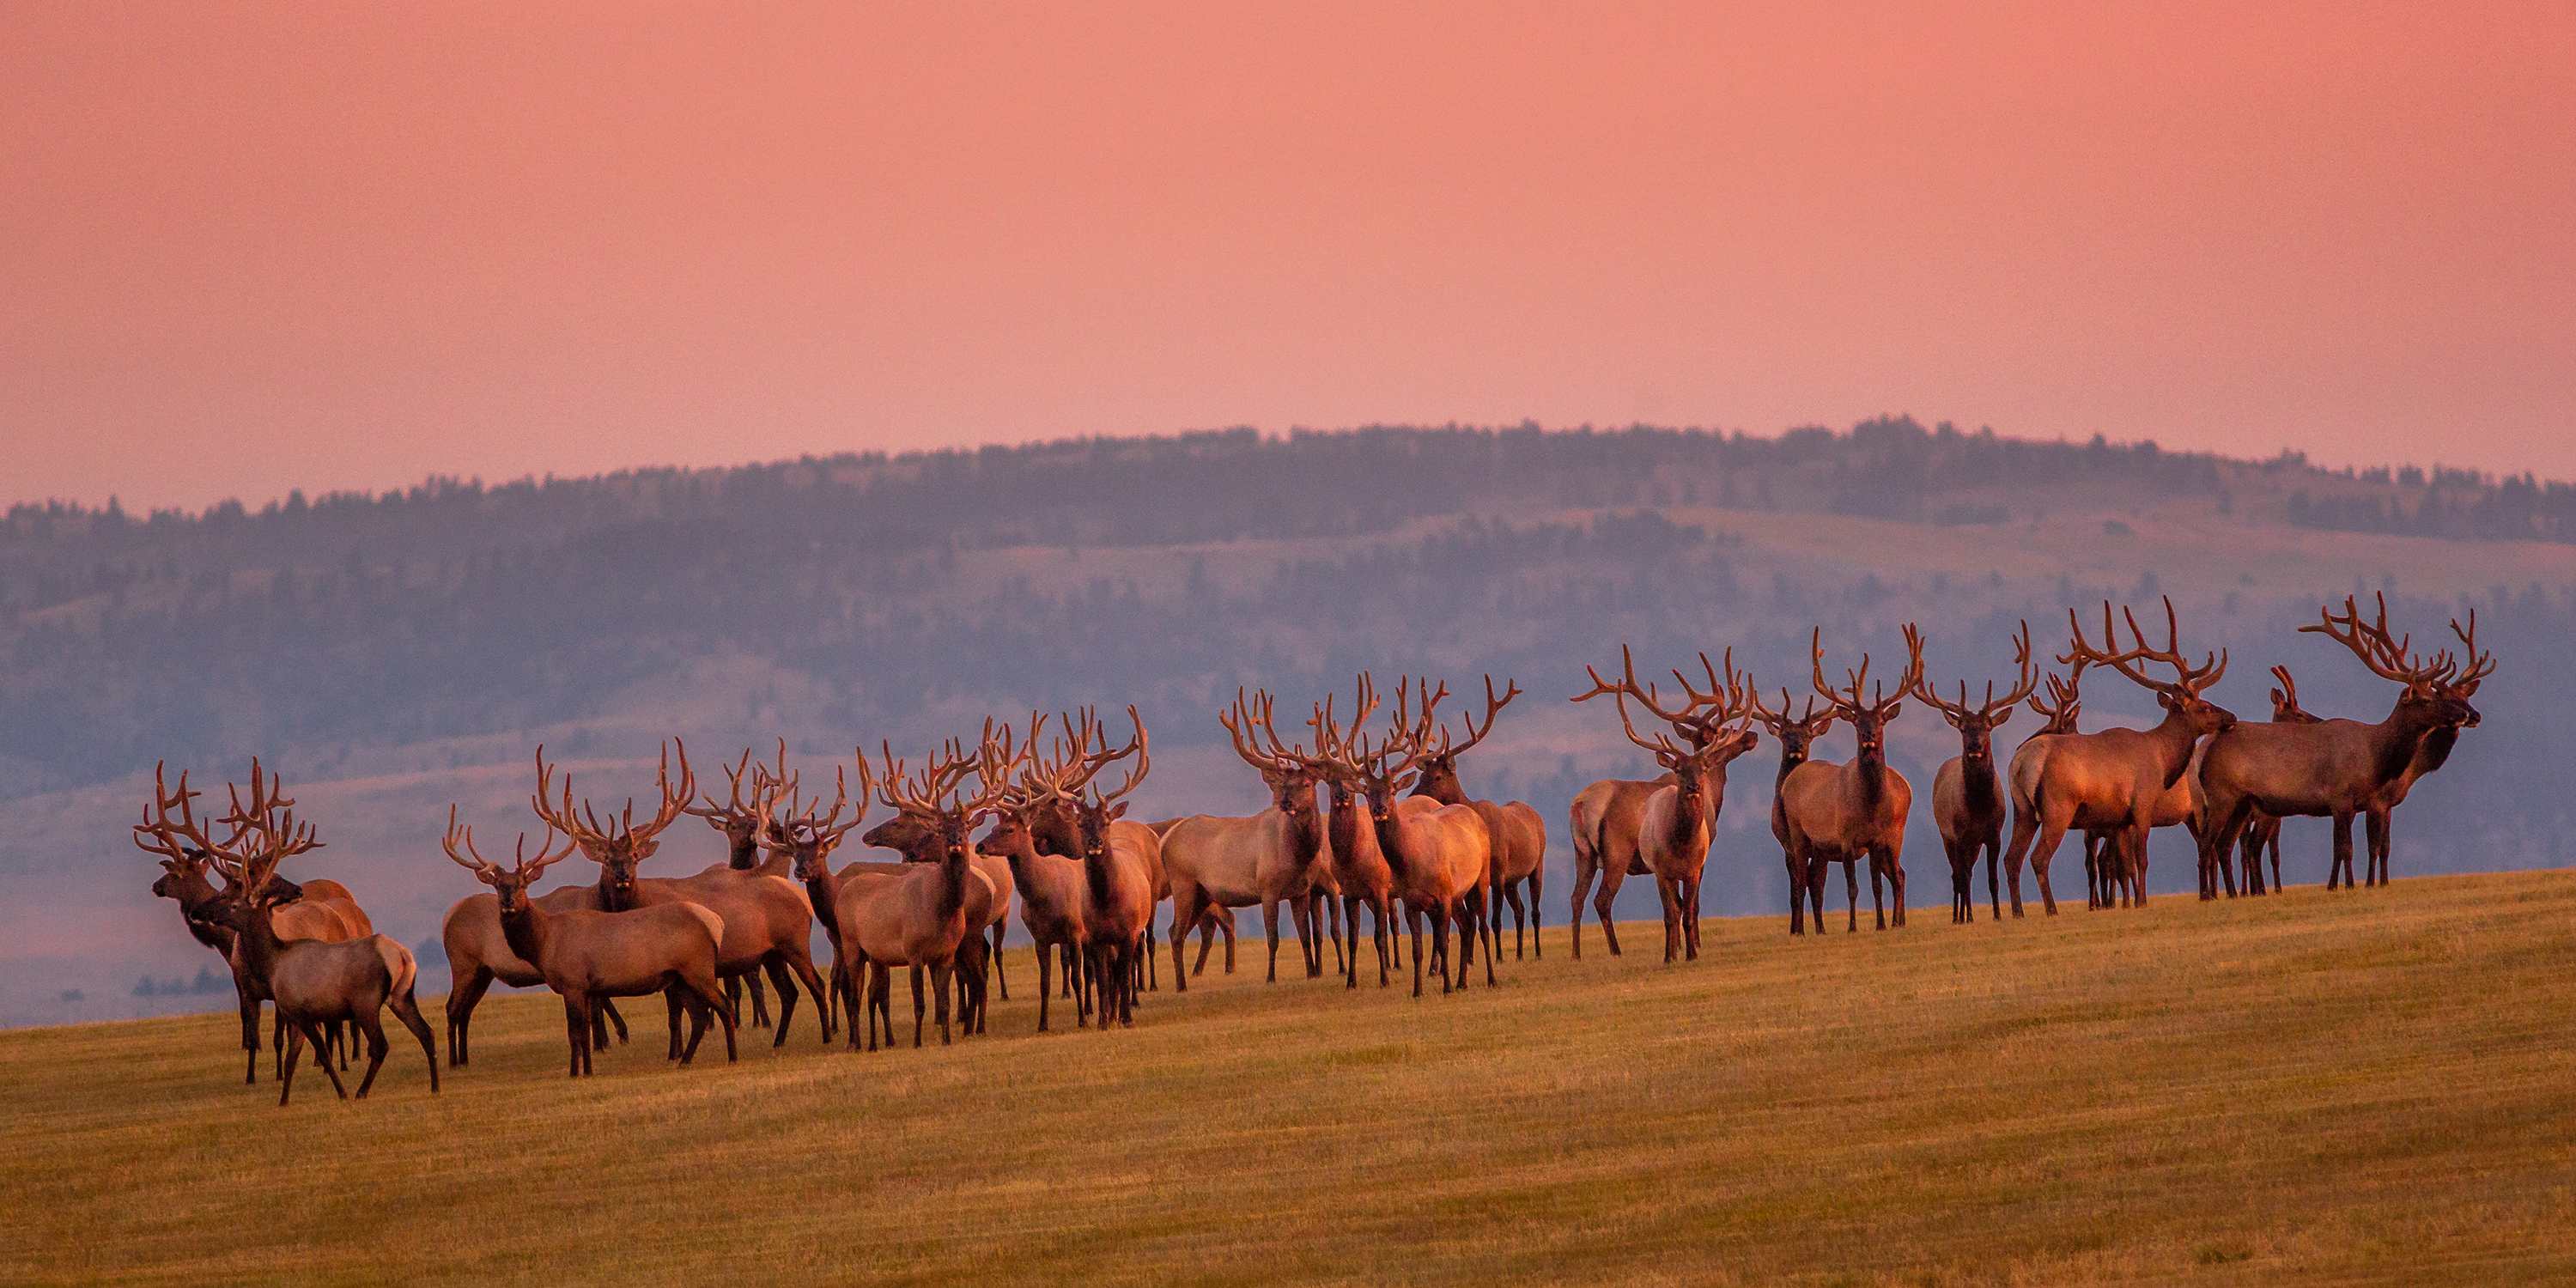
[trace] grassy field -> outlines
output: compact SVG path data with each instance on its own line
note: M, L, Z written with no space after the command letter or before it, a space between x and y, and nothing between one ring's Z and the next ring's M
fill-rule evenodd
M1545 963L1505 961L1502 988L1442 999L1300 979L1264 987L1256 966L1188 994L1152 993L1133 1032L1035 1035L1025 953L987 1039L869 1056L822 1051L804 1023L783 1055L749 1042L740 1065L664 1066L654 1006L648 1040L603 1054L595 1080L566 1081L559 1006L550 995L499 996L479 1016L475 1063L429 1097L417 1050L398 1047L373 1100L343 1105L308 1070L291 1108L241 1084L230 1016L0 1033L0 1152L11 1218L0 1224L0 1278L12 1282L497 1281L704 1283L754 1270L762 1281L1528 1281L1893 1283L2567 1281L2576 1257L2576 872L2407 880L2385 891L2280 897L1953 927L1934 900L1906 931L1790 940L1783 918L1710 922L1700 963L1663 967L1656 929L1630 930L1627 957L1572 960L1553 930Z

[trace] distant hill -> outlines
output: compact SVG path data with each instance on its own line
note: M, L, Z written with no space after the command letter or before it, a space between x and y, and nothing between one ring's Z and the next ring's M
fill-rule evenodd
M1768 685L1805 686L1809 630L1822 627L1829 664L1891 654L1901 622L1923 624L1933 676L1983 680L2007 670L2014 621L2060 649L2067 607L2174 595L2188 646L2233 650L2218 700L2261 719L2270 663L2293 664L2312 710L2377 719L2392 695L2333 644L2295 632L2326 598L2380 590L2420 641L2470 609L2504 664L2479 697L2487 721L2400 815L2401 873L2566 863L2576 703L2560 679L2576 622L2576 487L2448 470L2324 472L2292 454L2253 462L2132 445L2027 442L1898 417L1765 439L1682 430L1372 429L1266 438L1249 430L511 483L435 480L402 492L149 514L19 504L0 523L0 885L140 864L122 836L155 760L237 774L256 752L305 785L342 864L400 855L398 932L426 935L456 875L428 865L448 800L503 824L523 815L529 750L544 739L598 792L648 790L655 740L684 734L699 767L780 736L812 764L884 738L900 749L1032 707L1136 703L1155 732L1156 773L1142 806L1163 812L1259 807L1211 714L1240 685L1268 685L1295 716L1358 669L1515 677L1529 691L1467 767L1471 790L1531 799L1561 832L1565 800L1584 780L1641 764L1607 713L1562 701L1625 641L1659 669L1727 646ZM1762 824L1773 760L1768 748L1737 765L1710 899L1732 912L1767 908L1779 863ZM1921 787L1955 742L1920 710L1894 727L1890 755ZM2144 694L2093 678L2086 727L2152 720ZM1918 904L1942 900L1943 862L1924 816L1909 860ZM192 972L184 947L122 975ZM154 911L119 893L99 924Z

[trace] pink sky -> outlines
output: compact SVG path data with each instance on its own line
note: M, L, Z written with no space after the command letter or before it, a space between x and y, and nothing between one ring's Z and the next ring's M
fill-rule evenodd
M1088 434L1379 422L1691 423L1764 432L1897 410L2035 437L2106 435L2265 456L2289 444L2324 462L2439 461L2576 479L2576 5L1518 5L1292 4L814 6L15 4L0 9L0 500L121 496L129 507L406 484L433 472L499 477Z

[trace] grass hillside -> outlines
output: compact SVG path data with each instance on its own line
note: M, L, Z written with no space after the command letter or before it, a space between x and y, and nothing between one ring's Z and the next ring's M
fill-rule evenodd
M245 1089L229 1016L0 1032L0 1162L15 1219L0 1227L0 1278L13 1282L495 1281L705 1283L755 1268L793 1278L911 1282L1559 1281L1922 1284L2103 1282L2565 1282L2576 1264L2576 873L2424 878L2357 895L2302 888L2277 898L1949 926L1934 889L1906 931L1791 940L1780 917L1710 922L1700 963L1662 966L1651 927L1627 931L1628 956L1574 961L1553 929L1545 962L1504 962L1502 988L1442 999L1300 979L1264 987L1253 948L1240 975L1150 997L1133 1032L1036 1035L1026 954L986 1039L864 1056L821 1050L802 1021L788 1049L676 1071L659 1059L658 1013L586 1083L565 1080L561 1011L550 994L497 997L478 1017L475 1063L430 1097L417 1050L398 1047L372 1101L342 1105L310 1071L282 1111L272 1083Z

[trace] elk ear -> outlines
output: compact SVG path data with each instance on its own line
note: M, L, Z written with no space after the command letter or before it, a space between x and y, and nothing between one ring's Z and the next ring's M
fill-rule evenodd
M1390 784L1390 790L1399 791L1405 790L1411 786L1417 781L1418 775L1409 771Z
M1128 802L1120 801L1107 812L1106 817L1111 820L1122 818L1128 811Z
M2270 696L2275 705L2286 705L2287 699L2281 688L2275 687L2270 690Z
M1889 705L1881 717L1882 724L1894 721L1902 712L1902 702Z

